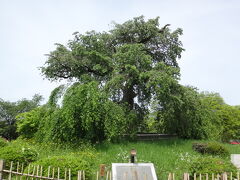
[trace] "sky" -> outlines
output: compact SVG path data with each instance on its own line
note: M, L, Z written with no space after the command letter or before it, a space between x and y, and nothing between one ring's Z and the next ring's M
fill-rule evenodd
M238 77L240 77L240 61L239 57L240 47L240 0L120 0L43 0L39 1L33 0L0 0L0 98L7 101L16 101L24 98L31 99L33 95L37 93L42 95L47 100L52 90L59 85L66 82L50 82L42 76L39 67L43 66L47 59L46 54L55 49L54 43L66 44L73 37L72 33L77 31L83 34L87 31L93 30L100 31L110 31L112 22L122 23L135 17L144 15L146 19L160 17L160 26L167 24L171 24L170 28L174 30L179 27L183 29L183 34L181 38L185 51L182 55L182 58L178 61L181 69L181 78L180 83L184 85L190 85L196 87L201 91L217 92L222 96L227 104L232 105L240 105L240 83L238 83Z

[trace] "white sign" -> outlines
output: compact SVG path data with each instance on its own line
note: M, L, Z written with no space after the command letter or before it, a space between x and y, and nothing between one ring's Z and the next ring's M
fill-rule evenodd
M232 164L234 164L239 170L240 168L240 154L231 154L231 160Z
M152 163L112 163L112 173L113 177L112 180L157 180L157 178L154 166Z

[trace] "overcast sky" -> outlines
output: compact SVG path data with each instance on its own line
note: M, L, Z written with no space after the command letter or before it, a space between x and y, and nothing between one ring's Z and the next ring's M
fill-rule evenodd
M186 50L179 61L181 69L181 79L180 83L184 85L191 85L197 87L202 91L218 92L224 98L225 102L231 105L240 105L240 85L239 81L240 73L240 63L239 59L240 47L240 0L234 0L137 0L123 0L119 1L107 0L36 0L0 0L0 98L11 101L15 101L25 98L29 99L36 93L42 94L46 100L50 93L58 84L50 82L42 77L38 68L43 65L46 60L45 54L55 49L54 43L59 43L66 44L72 37L72 33L76 31L83 33L90 30L103 31L110 30L112 21L122 23L136 16L144 15L146 19L153 18L160 16L160 26L170 23L172 31L178 27L183 29L183 35L181 39Z

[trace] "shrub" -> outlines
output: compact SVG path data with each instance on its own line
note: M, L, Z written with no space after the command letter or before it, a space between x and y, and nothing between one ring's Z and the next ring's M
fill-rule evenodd
M24 138L31 138L33 137L35 132L36 132L39 125L39 122L42 117L43 119L43 115L45 114L41 113L41 112L43 108L41 107L37 108L32 110L32 111L21 113L20 114L16 116L17 122L17 132Z
M32 148L28 146L24 146L8 145L10 146L6 146L0 149L0 159L4 159L6 162L6 166L9 167L10 162L13 161L14 163L18 162L20 163L29 164L29 163L34 161L37 160L38 156L38 153Z
M7 140L1 137L0 138L0 148L6 146L7 146L8 143Z
M223 145L219 143L215 142L211 142L207 144L207 148L206 151L207 149L206 153L214 155L218 155L222 156L220 155L226 156L224 155L229 155L229 152L227 148Z
M237 172L237 168L234 165L227 161L225 161L219 158L209 157L199 157L192 161L190 167L190 174L193 176L194 173L201 174L199 173L203 174L207 173L212 174L212 173L217 174L221 174L225 172L233 172L233 173Z
M193 146L192 146L194 150L202 154L207 154L223 156L229 155L229 153L228 149L221 144L217 142L210 142L208 143L193 143Z
M61 169L60 170L60 177L64 177L66 168L67 169L71 169L71 173L72 177L76 177L79 170L84 170L86 175L86 177L90 177L92 175L93 171L94 161L96 161L96 157L93 152L80 152L76 153L73 153L65 155L54 156L41 159L31 164L32 165L39 165L43 167L43 175L46 176L47 176L48 172L48 167L50 166L52 173L52 169L55 168L55 178L57 175L57 168Z
M193 149L194 150L202 154L204 154L206 150L207 144L205 143L193 143L192 147Z

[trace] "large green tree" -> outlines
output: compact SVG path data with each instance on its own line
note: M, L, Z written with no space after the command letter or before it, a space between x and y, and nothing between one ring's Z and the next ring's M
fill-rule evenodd
M178 83L180 75L177 61L181 56L183 49L179 37L182 33L181 28L171 32L168 24L160 28L159 21L159 17L145 21L143 16L139 16L122 24L114 24L113 29L107 32L101 32L91 31L84 34L74 33L74 37L67 45L57 44L57 48L49 54L45 66L41 67L41 71L46 78L53 80L69 79L83 83L86 83L94 80L99 82L99 88L106 90L109 94L112 101L127 105L129 110L134 111L139 114L139 118L143 118L143 115L148 111L148 107L153 99L158 95L169 97L170 95L175 93L174 89ZM158 102L163 105L165 102Z

